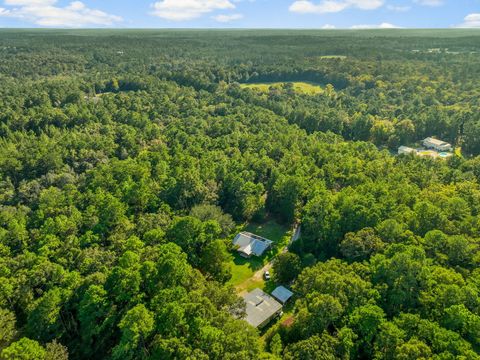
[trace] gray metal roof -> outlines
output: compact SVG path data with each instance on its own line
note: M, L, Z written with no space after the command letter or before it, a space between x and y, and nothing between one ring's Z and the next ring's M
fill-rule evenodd
M253 254L253 255L258 256L262 256L265 251L272 245L272 241L250 233L246 232L241 232L234 238L233 243L234 245L238 246L238 251L242 252L249 256Z
M293 292L292 292L283 286L279 286L272 292L272 296L274 297L278 300L283 304L284 304L293 296Z
M452 145L444 141L430 137L427 138L423 141L426 142L436 146L448 146Z
M246 303L246 315L245 320L251 325L255 327L260 327L258 326L263 325L282 309L282 305L278 302L272 297L260 289L258 288L247 294L243 297Z

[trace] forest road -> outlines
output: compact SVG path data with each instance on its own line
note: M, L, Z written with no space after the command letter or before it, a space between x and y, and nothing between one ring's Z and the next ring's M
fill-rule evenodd
M257 281L262 280L266 271L270 271L273 265L273 263L275 260L275 258L274 257L271 261L266 264L260 269L256 271L250 279L254 281ZM282 251L282 253L284 253L288 252L288 247L286 246Z

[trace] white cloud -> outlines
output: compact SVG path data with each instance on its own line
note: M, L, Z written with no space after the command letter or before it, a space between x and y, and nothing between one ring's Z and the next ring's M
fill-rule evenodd
M58 0L5 0L5 4L13 8L7 9L0 9L0 16L12 17L25 20L41 26L54 27L76 27L99 26L108 26L113 25L118 22L123 21L121 17L109 14L102 11L88 8L85 4L79 1L75 1L64 7L55 6Z
M414 2L424 6L432 6L430 7L440 6L444 4L444 1L442 0L414 0Z
M351 8L355 8L363 10L373 10L383 6L386 0L323 0L317 3L315 3L309 0L298 0L291 4L289 11L298 13L307 14L316 14L333 13L340 12L346 9Z
M44 5L52 5L56 3L56 0L5 0L5 4L8 5L32 6L37 5L39 6Z
M468 15L464 18L464 22L457 27L466 28L480 28L480 13L473 13Z
M388 10L398 12L406 12L410 10L411 8L411 6L407 6L393 5L388 5L387 8Z
M225 14L221 14L219 15L211 17L218 22L225 23L226 23L237 20L244 18L242 14L233 14L229 15Z
M235 5L229 0L161 0L163 1L158 1L153 4L153 15L169 20L178 21L185 21L194 19L216 10L221 10L234 9Z
M322 29L327 30L337 29L336 28L336 26L334 25L328 24L326 24L322 26Z
M378 25L355 25L350 28L353 29L358 29L356 30L363 29L397 29L401 27L399 27L390 23L387 23L385 22Z

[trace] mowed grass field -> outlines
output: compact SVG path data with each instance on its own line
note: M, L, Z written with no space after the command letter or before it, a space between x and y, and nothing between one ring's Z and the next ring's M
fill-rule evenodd
M263 288L265 284L263 278L257 279L252 278L255 272L259 270L269 262L280 252L287 246L291 235L291 230L273 220L270 220L262 224L256 224L252 223L247 225L242 231L247 231L266 238L272 240L274 243L273 247L261 258L253 256L249 259L244 258L236 253L232 253L231 257L232 277L229 283L237 288L239 292L246 290L249 291L257 287Z
M324 55L326 56L322 56L318 57L322 60L329 59L343 60L347 58L347 56L339 55Z
M274 82L272 83L259 83L239 84L243 88L254 89L263 92L269 92L271 87L275 87L280 88L285 86L285 84L292 84L295 92L303 94L311 95L315 95L323 93L322 87L316 84L304 82Z

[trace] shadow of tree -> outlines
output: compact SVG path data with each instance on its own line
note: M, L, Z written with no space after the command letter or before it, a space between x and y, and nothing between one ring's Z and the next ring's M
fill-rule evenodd
M237 254L235 255L234 256L234 264L240 266L246 265L253 271L257 271L263 267L264 266L264 262L265 256L261 258L256 257L246 258L243 257Z

